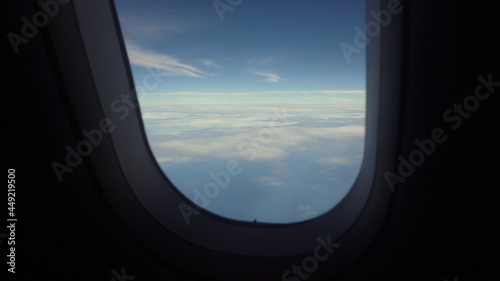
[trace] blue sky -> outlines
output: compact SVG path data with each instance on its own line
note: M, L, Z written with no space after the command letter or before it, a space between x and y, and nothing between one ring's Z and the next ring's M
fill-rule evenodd
M355 54L349 64L338 45L342 42L351 42L355 34L353 28L364 26L364 1L245 1L225 12L222 21L212 1L159 1L115 0L136 87L141 96L140 103L148 137L155 156L169 178L190 199L193 195L193 188L201 188L210 181L209 172L223 170L228 161L237 161L242 168L242 173L231 178L231 184L210 201L207 210L233 219L275 222L293 222L311 218L327 211L345 196L356 176L360 166L364 140L365 88L365 53Z

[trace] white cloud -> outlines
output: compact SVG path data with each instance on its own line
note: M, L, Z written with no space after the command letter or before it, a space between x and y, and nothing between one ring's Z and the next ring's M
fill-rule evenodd
M197 161L216 158L217 159L245 161L274 161L273 175L280 178L287 174L287 168L283 167L283 161L290 155L296 152L319 145L326 145L332 151L348 151L364 140L365 128L362 124L361 116L364 110L362 106L351 108L345 108L334 106L317 105L307 106L302 105L279 108L272 106L229 106L225 105L201 106L179 105L141 107L150 144L157 157L169 158L169 163L175 163L171 158ZM320 159L319 164L348 164L348 160L337 158ZM334 156L332 155L322 155L321 157Z
M328 100L332 101L347 102L351 102L356 101L355 99L347 98L340 98L337 97L333 98L328 98Z
M364 137L365 131L365 127L357 125L349 125L347 126L334 127L328 128L329 127L323 128L324 127L316 128L301 128L302 133L310 136L330 139L334 139L351 138L355 137L359 138Z
M352 160L352 159L340 157L325 157L317 160L315 161L319 164L329 166L338 166L353 165L354 163Z
M192 159L191 158L186 156L182 156L184 157L161 157L156 159L156 160L161 167L164 168L172 165L173 164L178 164L188 162Z
M247 160L251 152L256 154L252 161L275 161L283 159L288 155L284 148L276 145L270 146L264 146L258 142L254 144L248 141L252 139L252 134L246 132L235 135L216 137L177 140L169 141L150 141L153 151L158 151L157 155L171 155L174 157L192 157L203 158L205 157L232 160ZM240 150L237 149L241 145Z
M271 82L276 83L280 81L282 79L276 74L275 74L268 72L263 72L255 70L249 70L249 72L256 75L263 76L267 78L265 81L267 82Z
M315 217L319 215L319 212L312 210L308 209L310 208L305 209L301 209L301 206L299 206L299 210L301 213L298 218L302 220L303 220ZM308 205L307 207L309 207Z
M154 68L161 71L160 75L169 76L203 77L209 76L213 76L213 75L202 71L195 67L190 65L179 62L179 60L171 56L153 51L144 49L126 41L126 47L130 63L138 66Z
M266 186L282 186L284 183L281 181L273 177L272 177L260 176L262 177L258 177L255 181L259 184Z
M310 206L308 205L301 205L297 208L302 211L305 210L309 210L310 208Z
M207 59L200 59L199 61L204 65L206 66L218 68L222 68L213 60Z
M292 126L290 127L278 127L273 131L272 135L258 134L264 132L264 129L254 130L218 130L216 136L209 136L187 139L165 140L150 139L150 143L156 155L169 155L169 157L190 157L190 159L201 158L216 158L229 160L258 161L282 161L289 155L292 149L299 148L308 143L316 142L320 139L329 139L336 148L347 147L351 144L353 139L360 139L364 134L364 126L348 126L329 128L309 128ZM326 158L319 161L322 164L351 164L343 159Z

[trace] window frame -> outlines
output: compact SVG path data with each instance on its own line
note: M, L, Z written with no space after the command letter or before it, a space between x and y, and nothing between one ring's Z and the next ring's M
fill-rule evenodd
M99 191L117 219L131 235L156 256L187 270L195 265L187 265L187 261L206 260L198 257L192 253L205 253L210 257L228 255L223 260L232 265L247 257L259 257L264 261L279 257L301 256L309 253L318 245L317 238L330 236L335 240L344 243L359 243L354 248L342 249L333 254L342 256L343 264L359 255L375 236L388 209L392 195L382 175L384 171L393 168L397 153L397 136L399 120L399 104L402 81L400 72L403 36L403 15L399 18L394 17L392 24L383 30L379 37L373 38L367 49L367 86L365 144L363 160L359 174L353 186L343 200L327 213L307 221L287 224L273 224L236 221L219 216L202 209L198 215L191 216L191 224L186 224L178 208L181 203L193 207L193 203L172 185L157 163L149 146L139 106L130 110L129 116L123 120L117 119L110 105L124 94L130 94L137 101L137 94L133 90L133 80L113 1L96 1L74 0L71 4L74 15L57 16L49 27L50 36L62 83L78 124L78 130L97 128L100 121L108 117L116 128L112 133L104 136L103 142L84 160ZM383 0L368 0L366 12L386 6ZM174 254L168 251L169 247L177 249Z

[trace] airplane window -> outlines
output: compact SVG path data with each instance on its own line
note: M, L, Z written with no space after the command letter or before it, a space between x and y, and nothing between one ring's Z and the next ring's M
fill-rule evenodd
M365 1L254 1L232 0L201 1L115 0L117 10L150 147L164 173L180 192L202 208L220 216L241 221L275 223L292 223L308 220L326 213L340 202L351 188L358 175L363 158L365 126L365 67L366 35L361 34L365 24Z

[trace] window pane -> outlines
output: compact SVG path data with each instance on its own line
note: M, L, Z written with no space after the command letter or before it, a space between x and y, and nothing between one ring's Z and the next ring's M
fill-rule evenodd
M137 92L148 139L155 158L166 175L180 192L210 212L234 220L280 223L299 222L319 216L337 205L351 188L359 172L364 148L365 118L365 50L356 40L357 30L365 30L365 1L155 1L115 0Z

